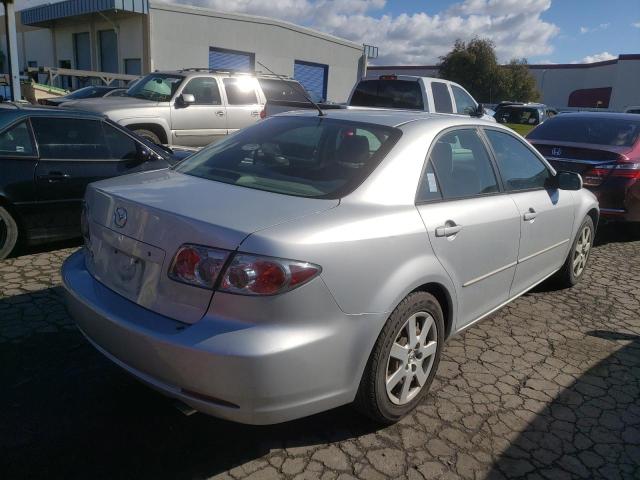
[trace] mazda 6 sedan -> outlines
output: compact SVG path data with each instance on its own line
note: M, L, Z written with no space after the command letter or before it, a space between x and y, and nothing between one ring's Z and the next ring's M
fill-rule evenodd
M600 210L593 194L583 189L579 174L557 172L522 137L497 124L470 117L405 112L333 110L320 116L311 112L293 112L266 119L196 153L173 168L121 177L90 184L85 198L84 231L86 246L66 260L62 271L70 311L84 335L102 354L147 384L197 410L238 422L264 424L281 422L351 403L380 423L397 422L421 401L433 380L445 341L552 276L562 285L572 286L584 275Z

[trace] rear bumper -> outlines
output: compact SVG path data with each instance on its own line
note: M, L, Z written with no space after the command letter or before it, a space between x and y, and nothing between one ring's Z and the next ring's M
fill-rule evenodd
M277 423L305 416L351 402L355 396L362 373L384 315L347 315L340 311L320 277L298 289L281 296L257 299L216 293L211 308L204 318L192 325L187 325L147 310L113 292L94 279L85 268L83 250L68 258L61 269L69 310L81 331L97 349L118 365L150 386L203 412L240 423L259 424ZM244 313L253 312L252 318L241 318L243 305L249 301L250 307ZM284 315L281 322L273 320L279 310ZM270 324L263 323L263 318L271 318ZM285 302L294 305L287 310ZM293 313L297 318L286 318Z
M591 189L598 199L600 206L601 215L603 219L633 222L640 222L640 181L636 180L614 179L607 179L601 186Z

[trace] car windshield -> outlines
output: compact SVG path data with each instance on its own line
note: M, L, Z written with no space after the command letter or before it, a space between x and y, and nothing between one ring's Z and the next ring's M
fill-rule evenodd
M607 118L603 116L593 117L577 117L570 114L565 114L556 116L542 124L529 133L527 139L556 141L627 147L633 146L640 137L640 120L636 121L617 118Z
M180 75L164 74L152 73L137 81L127 92L127 96L148 100L163 102L170 101L179 86L184 79L184 77Z
M318 117L273 117L260 122L198 152L177 166L176 170L183 173L224 183L289 195L317 198L339 198L351 192L370 174L402 135L399 129L378 125Z
M66 94L66 98L71 99L94 98L103 96L108 90L103 88L91 87L84 87L73 92L67 95Z
M398 80L388 80L380 79L378 80L364 80L359 82L352 96L350 105L355 106L386 108L393 108L423 110L424 106L422 93L420 85L417 81Z
M500 123L525 124L533 125L539 123L540 117L540 112L535 108L509 107L500 107L493 117Z

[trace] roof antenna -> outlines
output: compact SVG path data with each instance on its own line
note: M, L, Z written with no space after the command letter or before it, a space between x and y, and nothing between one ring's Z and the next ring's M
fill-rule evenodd
M319 111L318 116L322 117L327 115L326 114L317 103L313 101L305 90L298 87L298 82L292 83L295 87L307 100L310 103ZM270 69L262 63L258 61L256 61L260 66L264 68L270 73L275 76L280 80L284 82L285 80L281 75L277 74Z

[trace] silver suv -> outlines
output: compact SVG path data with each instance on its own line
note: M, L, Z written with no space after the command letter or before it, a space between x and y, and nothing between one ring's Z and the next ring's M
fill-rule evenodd
M139 80L122 97L90 99L67 103L63 106L94 111L104 114L117 123L127 127L155 143L194 146L204 146L257 121L267 100L286 100L290 94L298 94L304 88L294 80L288 79L284 80L274 76L247 74L205 69L186 69L178 71L151 73Z

